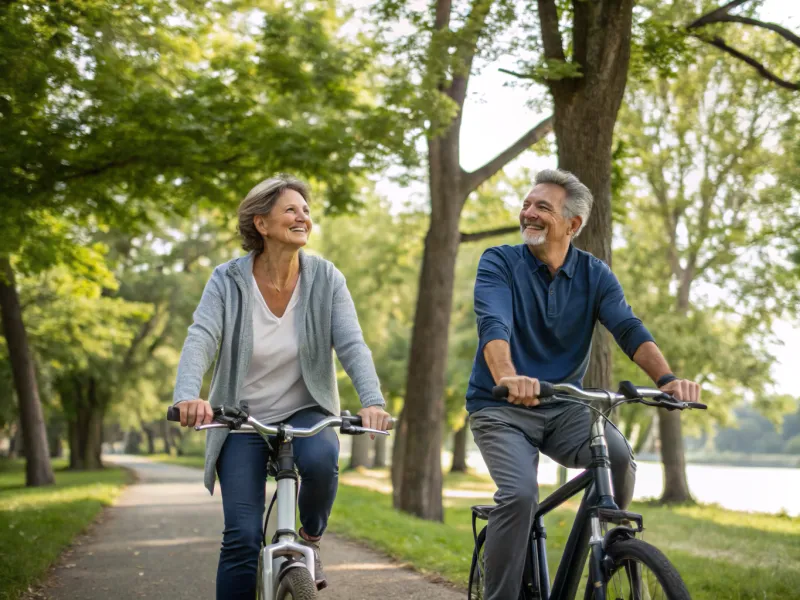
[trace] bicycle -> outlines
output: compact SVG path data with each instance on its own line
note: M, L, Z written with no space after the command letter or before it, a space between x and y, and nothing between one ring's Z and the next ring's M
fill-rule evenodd
M328 427L340 427L340 433L350 435L372 434L389 435L387 431L362 427L361 417L344 412L340 417L328 417L309 428L298 428L283 424L263 424L249 415L246 405L241 408L223 406L214 409L214 423L194 427L198 431L217 428L257 431L269 445L268 475L276 480L276 489L265 517L258 564L257 595L258 600L311 600L317 597L314 567L315 563L313 549L297 542L298 534L295 530L297 507L298 475L296 470L292 442L294 437L312 437ZM277 504L277 528L270 544L265 543L270 516L275 504ZM171 421L181 421L178 407L173 406L168 408L167 419Z
M659 598L670 600L690 600L690 595L678 571L658 549L635 536L644 530L643 517L636 513L620 510L614 501L604 422L608 421L613 426L608 416L615 407L630 402L676 410L707 408L705 404L679 401L658 389L638 387L624 380L616 393L605 390L583 390L571 384L555 384L540 382L540 399L548 398L585 405L599 415L592 420L590 436L591 463L587 469L559 488L541 502L535 514L526 550L527 554L519 600L570 600L576 597L586 561L589 554L589 573L584 592L585 600L644 600ZM546 553L546 531L542 517L582 491L584 493L551 588ZM495 505L472 505L472 529L475 543L468 583L468 600L482 600L484 573L483 547L486 537L487 526L477 532L477 520L487 520ZM492 395L497 399L507 399L508 387L496 385ZM593 401L608 401L609 407L605 413L588 404Z

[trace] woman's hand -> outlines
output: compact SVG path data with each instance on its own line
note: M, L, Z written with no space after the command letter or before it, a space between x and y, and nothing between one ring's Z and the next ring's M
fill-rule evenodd
M377 405L362 408L357 414L362 418L362 427L387 431L392 427L393 421L391 415L382 408L384 407ZM374 434L370 434L371 439L375 438Z
M183 401L176 405L180 412L180 425L186 427L192 427L205 424L210 424L213 419L213 411L209 402L198 398L198 399Z

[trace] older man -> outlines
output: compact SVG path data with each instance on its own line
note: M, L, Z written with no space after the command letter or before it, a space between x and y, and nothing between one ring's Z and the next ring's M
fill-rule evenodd
M474 292L479 344L466 396L471 430L498 490L494 497L497 504L489 519L485 549L486 563L485 592L487 600L516 600L520 592L526 552L526 542L538 504L537 470L539 451L568 467L586 467L590 460L589 440L590 410L584 406L555 401L538 405L539 381L581 385L588 364L593 330L598 319L611 333L618 344L661 389L684 401L698 401L700 386L675 377L647 329L633 313L614 274L604 262L571 245L589 218L593 201L590 191L574 175L560 170L540 171L519 215L523 245L488 248L480 260ZM629 444L615 428L606 428L616 502L623 508L632 500L636 469ZM494 385L506 385L510 391L507 402L493 399L491 391Z

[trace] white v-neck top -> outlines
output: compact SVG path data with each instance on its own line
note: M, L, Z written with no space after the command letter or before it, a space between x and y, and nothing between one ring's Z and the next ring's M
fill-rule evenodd
M251 273L253 294L253 348L249 369L244 379L240 399L248 402L251 415L263 423L277 423L300 409L316 405L301 376L295 308L298 304L300 285L299 278L284 314L279 319L271 312L257 285L255 278Z

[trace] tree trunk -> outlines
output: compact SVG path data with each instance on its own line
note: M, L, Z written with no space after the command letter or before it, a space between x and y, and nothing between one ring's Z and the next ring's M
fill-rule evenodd
M680 411L667 411L659 408L659 432L661 444L661 455L664 471L664 490L660 500L664 503L681 503L693 501L689 489L687 477L680 415Z
M375 448L373 466L375 468L384 468L388 466L388 436L377 436L375 443Z
M442 426L445 413L444 392L448 347L449 330L457 253L460 239L459 221L464 199L458 196L460 187L460 166L458 160L458 131L461 123L458 117L444 135L429 140L429 183L431 203L431 223L426 236L408 368L404 411L398 438L403 438L402 462L392 468L400 468L399 491L394 507L429 520L443 521L441 452L442 442Z
M147 454L151 455L155 454L155 435L153 430L151 426L143 428L145 434L147 439Z
M659 429L661 457L664 471L664 489L660 502L665 503L682 503L693 502L688 483L686 472L685 452L682 433L681 411L667 411L659 408ZM677 310L679 314L684 315L688 314L690 293L691 279L683 279L678 293Z
M63 431L63 425L60 420L53 420L47 428L48 434L48 441L50 452L50 458L60 458L63 454L63 447L61 439Z
M370 468L371 448L372 444L368 435L358 435L352 437L351 455L348 469L355 469L361 467Z
M168 455L172 455L172 446L170 438L170 430L171 428L166 420L161 421L161 431L162 437L164 444L164 452Z
M61 387L61 396L68 408L68 435L70 450L70 470L88 470L99 469L103 467L101 458L103 435L103 421L106 404L97 387L97 380L93 377L86 378L75 376L68 382L64 382Z
M17 394L26 461L26 486L52 485L55 481L51 463L46 430L33 361L24 324L13 271L8 257L3 255L0 259L0 311L2 318L3 333L7 343L15 388Z
M592 212L584 229L575 241L575 245L611 265L611 239L612 233L611 210L611 160L613 131L616 109L610 119L601 119L599 113L599 107L585 106L593 103L589 97L575 105L560 109L556 106L554 127L558 142L559 168L572 172L592 191L594 202ZM608 388L611 384L612 354L607 331L599 322L594 331L589 364L583 383L586 387Z
M453 455L451 468L451 472L458 472L463 473L467 471L466 454L468 435L468 425L465 423L461 428L454 432L453 439Z
M395 427L396 431L393 442L392 453L391 473L393 496L393 506L397 507L400 506L400 494L406 441L408 437L407 426L405 419L405 405L398 418L398 422Z
M142 437L140 432L136 430L130 430L125 434L124 451L125 454L134 454L136 455L141 454L141 443Z
M12 424L11 429L11 434L7 458L12 459L19 458L22 447L21 433L19 425Z
M613 133L618 111L624 94L629 63L632 25L633 0L604 0L573 3L572 36L572 62L580 68L580 77L547 80L554 103L554 129L557 141L559 168L572 172L592 191L594 198L592 213L582 233L576 240L576 245L611 265L611 173ZM545 58L556 63L566 62L557 6L553 0L539 0L539 16ZM584 384L594 387L609 387L611 375L611 354L607 334L596 331Z

